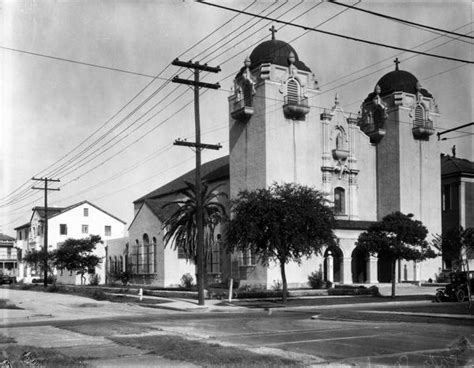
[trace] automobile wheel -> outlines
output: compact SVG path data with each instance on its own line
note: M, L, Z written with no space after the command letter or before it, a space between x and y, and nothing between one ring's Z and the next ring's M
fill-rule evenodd
M458 302L463 302L465 298L465 292L462 290L458 290L456 293L456 298Z
M435 295L435 302L442 302L444 297L444 294L441 292L437 292Z

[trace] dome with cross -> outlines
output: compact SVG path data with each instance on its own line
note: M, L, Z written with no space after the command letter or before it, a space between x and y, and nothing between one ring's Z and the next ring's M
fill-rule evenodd
M395 92L404 92L412 94L415 94L419 91L423 96L431 98L434 97L425 89L421 88L421 84L415 76L409 72L403 70L399 70L398 66L399 62L397 57L394 61L396 66L394 71L392 71L386 74L378 81L374 92L369 94L365 101L371 100L378 93L382 97L389 95Z
M254 49L250 55L250 71L265 63L269 63L287 67L290 65L290 56L292 64L302 71L311 72L310 68L306 66L303 62L299 60L297 53L291 45L283 41L275 39L275 34L277 31L273 25L270 29L272 34L271 39L261 43Z

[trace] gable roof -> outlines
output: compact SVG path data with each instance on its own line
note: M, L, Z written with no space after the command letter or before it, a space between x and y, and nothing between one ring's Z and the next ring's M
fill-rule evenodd
M441 155L441 173L442 177L453 176L474 176L474 162L468 160L455 157L447 155Z
M126 222L113 215L97 206L86 200L79 202L70 206L64 208L54 207L48 207L48 219L49 219L64 213L75 208L84 204L87 204L106 214L111 217L124 224L126 223ZM35 207L34 206L33 211L37 211L40 216L40 217L44 218L45 214L45 207Z
M201 175L203 180L211 183L216 181L229 179L229 155L227 155L212 161L207 162L201 166ZM194 181L195 170L194 169L190 171L161 187L141 197L133 202L135 205L148 199L157 199L176 192L185 188L186 186L185 181Z
M14 229L14 230L18 230L26 228L29 228L30 226L30 222L29 222L27 223L26 223L22 225L15 228Z
M174 203L169 205L165 207L164 206L170 202L159 199L145 199L136 213L134 217L129 226L129 230L131 228L135 220L138 216L141 211L145 206L149 208L152 213L156 216L159 221L163 223L177 210L179 206Z

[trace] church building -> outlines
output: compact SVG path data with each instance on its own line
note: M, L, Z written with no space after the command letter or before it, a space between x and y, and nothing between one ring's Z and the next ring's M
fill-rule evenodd
M430 234L441 234L441 179L438 143L434 135L438 109L433 97L410 72L401 70L396 59L394 70L380 77L373 90L360 97L362 106L358 116L345 113L337 96L332 107L320 110L320 91L316 76L288 43L276 39L273 31L272 38L259 44L244 61L244 66L236 73L233 92L228 98L229 114L229 155L203 165L204 180L222 184L222 188L232 199L241 190L267 187L274 183L294 182L310 186L323 192L333 207L337 222L335 233L339 241L338 246L329 247L299 264L287 264L287 278L290 287L306 286L308 277L312 272L320 270L328 281L344 284L390 282L390 261L384 253L375 257L354 248L358 236L374 222L395 211L411 213L427 227ZM176 199L185 179L191 180L195 175L192 171L135 201L135 218L129 230L131 235L129 252L133 253L132 243L137 252L127 259L141 263L147 253L147 282L163 286L175 285L182 275L177 273L190 269L179 263L179 251L164 250L162 228L165 212L159 204ZM221 248L214 250L208 268L215 279L224 281L231 277L240 281L240 285L247 284L271 287L281 279L279 265L262 266L252 252L228 254ZM396 272L397 282L433 279L441 267L440 257L422 262L398 262Z

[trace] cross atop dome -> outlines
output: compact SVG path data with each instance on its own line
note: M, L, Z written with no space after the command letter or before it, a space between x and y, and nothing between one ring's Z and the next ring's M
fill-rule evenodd
M400 62L398 58L398 57L394 60L395 66L395 70L398 71L399 69L398 64L399 66Z
M272 34L271 38L272 36L272 38L270 39L275 40L275 33L279 31L275 28L275 27L273 24L272 27L268 30L270 30Z

